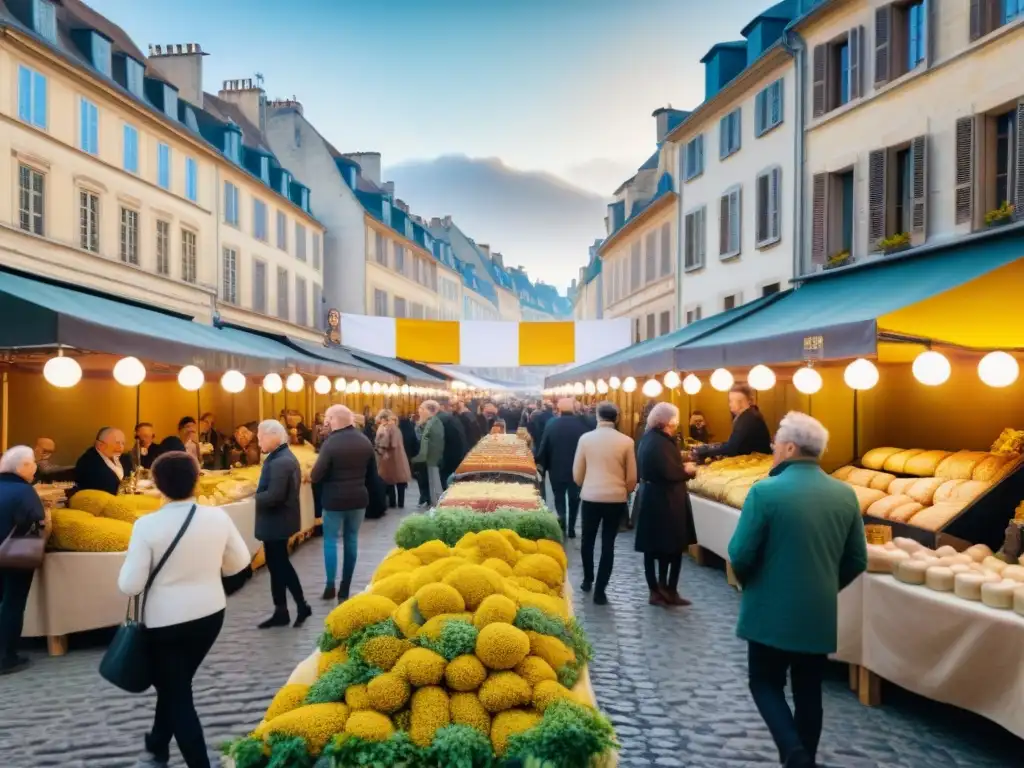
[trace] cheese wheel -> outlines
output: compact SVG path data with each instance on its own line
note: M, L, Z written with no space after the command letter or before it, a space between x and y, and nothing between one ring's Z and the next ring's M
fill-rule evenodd
M990 455L986 452L968 451L959 451L947 457L936 467L935 476L950 479L970 479L975 468Z
M915 585L924 585L927 571L930 566L928 562L911 559L898 563L894 572L896 579L902 582Z
M983 544L975 544L968 548L965 552L974 562L982 562L985 558L993 555L992 550L987 546Z
M925 508L925 505L917 502L910 502L900 506L890 512L888 519L892 521L908 523L922 510Z
M892 541L893 545L902 550L912 554L925 548L924 545L917 541L906 537L895 537Z
M895 551L899 549L894 542L890 540L883 545L886 550Z
M953 547L949 545L944 545L939 547L935 551L936 555L940 557L953 556L958 554L957 550Z
M981 590L986 581L984 575L973 573L962 573L955 576L954 590L954 594L958 597L969 600L977 601L981 601Z
M1019 586L1018 582L1010 580L983 584L981 590L981 601L986 605L993 608L1005 610L1012 609L1014 604L1014 593Z
M925 583L927 587L936 591L949 592L953 591L955 582L955 573L948 567L934 565L927 568Z
M939 503L920 510L913 515L911 524L917 527L932 531L939 531L947 525L962 512L966 505L962 503Z
M888 495L873 503L868 509L866 514L875 517L883 519L887 519L892 510L900 506L914 502L910 497L901 495Z
M1013 610L1019 614L1024 615L1024 586L1020 586L1014 591Z
M846 481L855 468L854 466L850 465L841 467L832 473L832 476L837 479L842 481Z
M908 561L911 559L911 555L903 550L896 549L894 550L889 550L888 553L891 559L897 564L903 561Z
M935 473L938 467L947 457L951 455L951 452L939 450L929 450L917 455L907 461L903 471L906 474L913 475L924 478L930 478L934 479ZM942 478L937 478L941 485Z
M962 564L955 564L948 567L955 574L971 572L974 570L970 565Z
M1000 574L1004 580L1013 580L1019 582L1024 582L1024 566L1016 565L1009 565L1002 570Z
M923 549L917 551L911 555L911 559L916 560L924 560L929 561L938 559L933 551L924 547Z
M868 551L867 570L871 573L893 573L897 564L896 559L892 557L891 551L887 550L883 547L875 545L868 545Z
M885 471L899 473L904 473L907 462L911 459L923 453L923 449L911 449L898 452L888 457L885 461L882 467Z
M935 565L948 567L951 566L957 562L953 556L945 556L937 558Z
M959 553L951 557L953 564L963 564L968 565L975 561L968 555L963 553Z
M982 567L988 570L1001 574L1002 572L1008 565L1005 561L999 559L993 556L988 556L981 563Z
M890 447L881 447L867 451L861 459L862 466L869 469L878 470L883 469L884 463L892 456L901 452L903 449Z

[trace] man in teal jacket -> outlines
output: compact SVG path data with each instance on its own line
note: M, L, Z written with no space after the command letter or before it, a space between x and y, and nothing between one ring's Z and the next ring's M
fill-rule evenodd
M443 425L438 417L439 405L435 400L429 400L422 403L419 408L420 423L423 424L419 452L410 462L414 465L425 464L427 474L430 500L431 505L436 505L442 492L440 468L444 452L445 439Z
M769 477L751 487L729 547L729 561L743 588L737 635L748 642L749 687L755 703L771 733L786 768L813 768L822 728L822 679L828 655L837 649L837 594L867 568L866 542L859 506L852 488L822 472L818 462L827 445L828 432L815 418L793 411L782 420L773 445L774 465ZM787 671L791 677L795 713L790 711L784 692Z

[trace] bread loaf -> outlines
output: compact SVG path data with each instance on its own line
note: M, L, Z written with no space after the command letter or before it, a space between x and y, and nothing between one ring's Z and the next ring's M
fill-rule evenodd
M975 466L971 479L981 481L993 482L1001 478L1004 472L1012 467L1012 462L1015 458L1011 455L998 455L988 454L986 458Z
M878 470L882 470L886 461L892 456L901 452L902 448L880 447L871 450L865 453L861 460L862 466L869 469Z
M891 511L887 519L892 521L908 523L915 517L917 513L924 509L924 505L913 501L902 505Z
M942 484L936 491L934 498L935 503L945 502L964 503L970 503L992 487L992 482L977 480L949 480Z
M851 465L847 465L835 470L832 474L833 477L839 480L846 481L851 473L854 471L855 467Z
M980 601L982 587L987 581L984 575L973 573L963 573L955 575L954 590L954 594L958 597L969 600Z
M934 565L927 568L925 582L926 586L933 590L945 592L950 592L954 590L955 575L953 571L948 567Z
M901 451L890 456L883 462L883 469L889 472L904 473L906 465L908 461L925 452L921 449L910 449Z
M951 452L938 450L930 450L919 454L908 460L903 471L906 474L929 478L934 477L937 469L941 462L951 455Z
M913 499L907 496L899 495L895 496L887 495L872 504L865 513L878 518L887 519L891 511L900 506L909 503L913 503Z
M954 500L954 493L957 487L967 481L960 479L952 479L944 482L937 488L933 497L933 501L937 503L948 502Z
M921 585L925 584L927 570L930 566L927 562L910 559L912 560L903 561L898 564L894 572L896 579L907 584L917 585Z
M950 479L971 479L974 469L990 455L986 452L966 451L959 451L944 459L937 467L935 471L935 476Z
M981 602L992 608L1007 610L1013 608L1014 602L1014 593L1019 586L1017 582L1009 580L1003 580L1005 581L986 583L981 586Z
M905 491L906 495L911 497L913 500L926 506L934 503L934 494L942 484L943 480L939 478L928 477L917 480Z
M907 495L907 491L919 479L915 478L899 478L893 480L887 489L887 492L891 495Z
M874 503L880 500L886 495L883 491L857 486L851 486L856 494L862 515Z
M942 504L935 504L930 507L926 507L913 516L912 525L931 531L937 531L943 528L958 515L966 506L962 503L944 503Z

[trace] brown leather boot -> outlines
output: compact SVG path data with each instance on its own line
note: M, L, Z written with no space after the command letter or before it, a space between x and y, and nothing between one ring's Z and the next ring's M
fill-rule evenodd
M692 602L682 597L676 589L666 590L666 598L670 605L674 606L685 607L692 605Z
M650 594L649 604L654 606L667 607L669 604L662 593L658 590L652 590Z

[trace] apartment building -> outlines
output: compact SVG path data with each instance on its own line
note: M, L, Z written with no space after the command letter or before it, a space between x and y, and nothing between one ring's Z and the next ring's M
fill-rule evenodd
M676 179L677 145L665 140L671 131L688 117L688 113L667 108L655 110L657 149L643 165L613 193L614 201L609 205L606 220L607 236L596 249L602 264L603 286L603 316L607 318L630 317L634 328L633 338L635 342L653 338L671 332L677 325L676 262L678 231L678 196Z
M794 272L796 247L793 224L796 206L795 139L799 132L797 105L800 97L793 59L783 39L784 28L795 18L799 8L795 0L784 0L755 17L741 31L741 40L716 43L701 60L705 68L705 100L669 133L666 140L679 147L679 191L676 214L680 223L680 279L677 298L682 326L787 287Z
M808 77L802 87L808 108L805 143L804 215L801 222L806 238L801 267L804 271L838 267L925 245L936 245L1020 218L1024 210L1024 82L1018 73L1024 47L1024 3L1019 0L920 0L888 3L882 0L833 0L820 3L794 25Z
M168 46L147 58L119 27L76 0L0 2L0 75L10 86L0 104L8 150L0 161L11 182L0 193L0 258L4 266L128 298L209 321L215 316L271 331L313 338L322 276L322 226L309 212L309 190L294 180L262 142L259 127L260 88L229 84L216 96L202 93L202 50L195 44ZM277 247L281 234L287 235L287 246Z
M573 319L578 320L586 320L603 319L603 294L602 263L599 252L602 240L596 240L589 248L589 257L586 266L580 267L578 278L573 280L567 295L571 301Z

